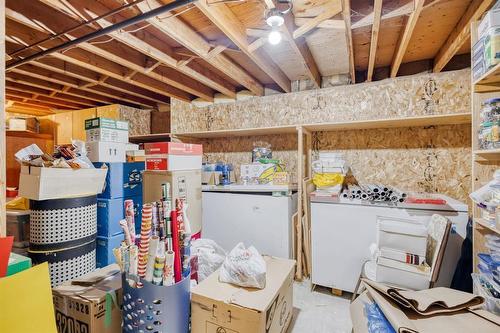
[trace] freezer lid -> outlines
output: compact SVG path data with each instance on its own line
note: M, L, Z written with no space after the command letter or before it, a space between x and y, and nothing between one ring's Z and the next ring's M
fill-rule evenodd
M279 192L296 191L297 189L297 184L287 185L251 185L233 184L230 185L202 185L202 191L207 192L261 192L259 193L266 192Z
M415 209L435 211L443 211L468 212L468 205L465 203L459 201L443 194L434 194L436 198L441 198L447 201L445 205L427 204L421 204L399 203L396 204L392 203L373 203L356 199L351 200L344 198L316 197L311 197L311 203L339 204L356 205L378 207L383 207L405 209Z

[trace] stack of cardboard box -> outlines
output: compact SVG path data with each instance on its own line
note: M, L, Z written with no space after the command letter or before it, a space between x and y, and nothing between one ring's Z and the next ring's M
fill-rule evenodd
M97 267L103 267L115 262L112 249L119 246L124 237L123 232L119 225L119 221L124 218L124 200L133 200L136 220L136 226L140 225L142 202L142 174L144 170L144 162L138 162L126 163L126 151L131 146L128 142L128 122L104 118L93 118L85 121L88 156L96 168L106 167L108 171L104 191L98 195L97 210Z

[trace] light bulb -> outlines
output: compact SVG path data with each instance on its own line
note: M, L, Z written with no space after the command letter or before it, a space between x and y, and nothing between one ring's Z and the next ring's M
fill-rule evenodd
M276 30L272 30L269 34L268 36L268 40L271 45L275 45L279 44L282 38L280 32Z

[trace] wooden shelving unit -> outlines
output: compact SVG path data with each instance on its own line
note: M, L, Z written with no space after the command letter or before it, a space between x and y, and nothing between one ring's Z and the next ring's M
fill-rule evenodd
M472 147L473 151L472 162L472 192L483 186L491 180L496 169L500 168L500 149L479 149L478 140L478 131L480 127L480 112L484 101L494 97L500 97L500 63L489 70L477 80L472 82L471 104L472 110ZM474 272L478 272L478 253L484 253L488 251L485 245L486 240L485 235L492 234L500 235L500 231L497 228L493 227L481 218L481 212L479 207L473 207L473 268ZM477 40L477 31L478 21L471 23L471 42L473 46Z
M142 135L130 136L129 138L129 142L134 143L155 142L153 141L163 140L170 141L171 135L170 133L160 133L158 134L152 134Z

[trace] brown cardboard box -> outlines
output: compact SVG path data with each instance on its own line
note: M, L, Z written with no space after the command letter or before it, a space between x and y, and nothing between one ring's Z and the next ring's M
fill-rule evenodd
M175 203L176 198L186 198L188 205L187 213L191 224L191 229L193 234L198 234L201 230L201 222L202 216L201 207L202 203L201 180L201 170L171 171L150 171L146 170L143 174L143 203L148 203L160 200L162 196L162 191L161 184L168 182L171 184L172 201Z
M85 275L72 281L68 281L57 287L53 288L53 298L55 310L58 333L121 333L121 303L122 297L121 276L118 265L114 264Z
M191 307L191 317L192 333L285 333L291 321L293 306L293 278L295 261L264 256L267 268L266 281L266 286L263 290L239 287L231 284L219 282L219 271L214 273L192 290Z

